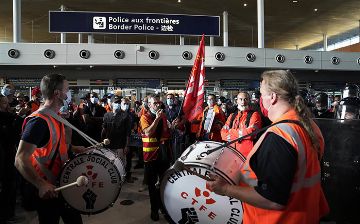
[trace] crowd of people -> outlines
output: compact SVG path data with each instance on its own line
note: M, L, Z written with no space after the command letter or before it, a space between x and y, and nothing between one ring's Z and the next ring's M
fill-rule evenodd
M110 93L101 97L95 92L91 92L81 97L78 104L73 100L65 77L60 75L48 75L43 78L39 87L33 88L30 97L16 91L16 87L9 83L3 87L0 96L0 134L1 138L0 149L0 197L6 209L0 209L0 224L14 218L17 183L22 182L21 186L33 185L39 193L36 198L40 223L57 223L61 215L65 223L82 223L80 215L66 209L56 198L55 186L62 164L77 153L86 151L86 147L91 146L78 133L55 121L51 117L38 112L43 108L53 110L96 141L101 142L105 139L109 139L111 144L106 147L116 153L125 163L126 181L131 183L135 180L131 175L132 168L144 168L143 184L148 188L150 198L151 210L150 218L155 221L159 220L159 212L165 212L160 199L159 182L164 173L189 145L197 141L206 141L229 142L244 136L281 119L290 119L299 120L304 129L300 130L298 124L289 125L300 135L306 149L323 153L323 142L319 141L321 134L309 128L315 125L308 118L328 118L355 119L359 118L359 107L358 88L353 85L348 85L343 99L338 95L329 97L326 93L322 92L312 96L306 91L299 91L290 74L282 72L263 73L260 91L240 91L234 100L208 93L203 109L203 113L191 122L187 122L181 111L182 102L177 94L169 93L159 95L153 94L133 103L129 98ZM237 198L246 203L244 220L253 220L252 215L257 212L265 214L264 209L274 209L295 208L297 202L317 211L309 200L306 204L298 201L304 197L313 196L323 200L319 189L307 194L295 192L295 200L289 200L294 176L299 169L296 165L296 152L285 155L287 150L299 147L286 141L288 137L284 137L282 132L276 129L270 129L273 133L262 139L257 135L251 136L230 145L251 160L247 160L247 169L241 170L252 174L247 181L250 186L254 179L261 183L250 191L231 187L214 176L214 182L209 183L212 189L217 193ZM273 163L264 164L259 161L265 158L269 161L276 161L282 157L284 167L277 166ZM23 201L24 207L31 207L32 201L27 194ZM60 145L58 155L52 158L54 148L56 144ZM318 167L312 169L304 167L311 175L318 173ZM277 221L281 215L268 212L270 218ZM278 146L277 152L267 153L274 144ZM282 79L287 80L288 88L284 90L284 85L280 83ZM132 159L136 156L137 164L132 167ZM48 169L52 170L48 175L41 169ZM260 141L264 142L261 146L253 144ZM312 113L303 112L305 107ZM281 177L284 182L275 182ZM315 164L315 158L308 158ZM308 132L311 139L306 138ZM42 165L37 161L45 161ZM49 144L53 140L55 145ZM325 205L321 208L326 210Z

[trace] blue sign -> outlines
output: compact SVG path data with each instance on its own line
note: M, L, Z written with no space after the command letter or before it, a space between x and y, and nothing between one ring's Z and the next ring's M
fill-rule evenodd
M122 88L148 88L159 89L161 88L160 79L117 79L116 82L116 86Z
M143 34L166 35L200 35L204 34L207 36L220 36L220 16L214 16L191 15L171 14L132 13L120 13L98 12L61 11L49 11L49 32L54 33L103 33L126 34Z

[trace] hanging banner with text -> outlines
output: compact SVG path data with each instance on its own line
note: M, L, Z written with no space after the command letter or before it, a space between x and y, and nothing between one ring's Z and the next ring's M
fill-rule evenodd
M126 34L143 34L166 35L200 35L205 34L205 36L220 36L220 16L214 16L191 15L171 14L132 13L89 12L68 11L49 11L49 33L103 33Z

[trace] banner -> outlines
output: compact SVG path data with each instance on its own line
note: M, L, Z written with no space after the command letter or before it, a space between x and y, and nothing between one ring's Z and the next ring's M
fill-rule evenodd
M182 107L185 117L185 119L191 122L191 121L195 119L203 112L204 92L205 68L205 53L204 36L203 34L200 44L194 63L188 82L184 97L183 108Z

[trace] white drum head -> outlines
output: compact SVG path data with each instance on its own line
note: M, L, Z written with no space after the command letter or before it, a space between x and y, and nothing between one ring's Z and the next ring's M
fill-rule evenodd
M60 179L60 187L76 181L79 176L86 176L88 179L88 185L79 187L75 186L62 190L61 193L64 199L69 206L83 214L94 214L102 212L111 206L116 200L120 192L122 182L120 172L125 172L122 170L118 170L117 166L121 165L121 169L123 169L121 162L118 158L112 162L106 157L104 155L97 153L91 153L87 154L80 154L65 164L62 171Z
M242 223L243 211L241 201L225 196L217 195L206 188L206 181L194 175L189 174L187 171L175 172L173 169L168 170L161 183L161 197L168 214L174 223L202 223L206 224L217 223L229 223L238 224ZM192 170L207 176L211 172L206 169L201 167L194 167L189 168Z

